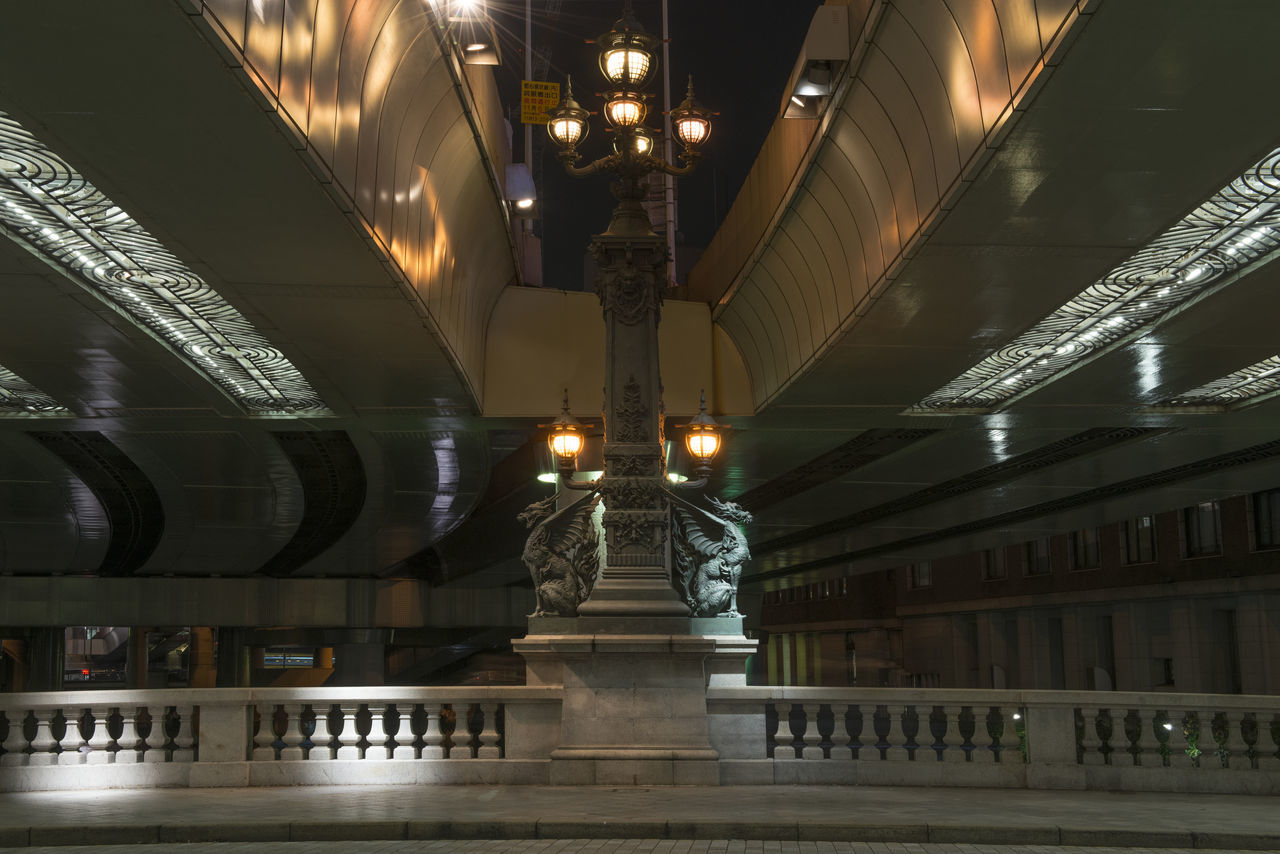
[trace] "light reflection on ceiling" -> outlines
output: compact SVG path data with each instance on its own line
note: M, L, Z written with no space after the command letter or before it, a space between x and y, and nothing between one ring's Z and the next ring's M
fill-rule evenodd
M0 365L0 413L5 415L17 413L44 415L56 415L63 416L73 414L64 407L13 372Z
M1276 149L1116 268L1007 345L987 357L915 405L914 411L993 410L1053 379L1085 359L1134 334L1143 333L1212 286L1224 287L1247 265L1270 259L1280 243L1280 149Z
M158 337L252 414L330 414L328 409L298 370L226 301L84 177L7 115L0 111L0 231Z
M1275 355L1191 390L1161 403L1162 407L1206 406L1237 407L1258 402L1261 397L1280 393L1280 355Z

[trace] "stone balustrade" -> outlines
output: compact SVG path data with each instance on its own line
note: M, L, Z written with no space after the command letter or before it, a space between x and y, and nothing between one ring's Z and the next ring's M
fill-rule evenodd
M715 686L707 688L707 729L723 784L815 783L1280 793L1280 697L1103 692L870 689ZM79 691L0 695L0 791L122 787L449 783L546 784L562 740L562 687L354 688Z
M722 783L820 783L1274 793L1280 792L1280 697L1107 692L751 687L709 689L708 712L712 745L719 751Z
M0 695L0 791L108 787L219 786L433 782L510 784L546 782L547 759L559 736L560 691L543 688L404 688L213 689L118 691L73 691Z

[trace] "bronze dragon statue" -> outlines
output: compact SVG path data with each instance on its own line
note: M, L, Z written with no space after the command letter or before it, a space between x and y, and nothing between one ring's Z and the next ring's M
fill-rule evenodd
M751 558L747 541L739 526L752 522L752 515L737 504L709 499L715 512L711 513L673 496L671 505L673 522L673 552L677 588L695 617L742 617L737 608L737 591L743 565Z
M591 593L600 569L599 552L600 535L596 510L601 498L594 492L558 511L554 510L558 494L531 504L517 517L531 530L521 557L531 574L536 598L536 610L530 617L553 616L576 617L578 607Z

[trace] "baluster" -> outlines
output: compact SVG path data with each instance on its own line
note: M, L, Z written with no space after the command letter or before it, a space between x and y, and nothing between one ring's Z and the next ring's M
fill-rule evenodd
M274 724L276 705L268 703L259 703L256 707L258 719L258 727L253 739L253 745L252 760L257 761L273 761L276 757L274 744L276 739Z
M1141 740L1142 722L1140 715L1134 711L1122 709L1112 709L1113 731L1111 741L1112 751L1110 755L1110 763L1114 766L1128 767L1138 764L1135 755L1141 748L1139 744ZM1138 739L1131 737L1130 731L1137 731Z
M148 735L145 739L141 739L139 746L142 759L144 763L164 763L167 759L167 745L168 739L165 730L166 706L150 706L146 708L150 723L150 730Z
M440 705L428 702L423 705L426 718L426 724L423 736L424 745L421 754L421 759L439 759L444 758L443 741L444 737L441 727Z
M174 706L173 712L177 720L178 728L173 740L172 762L191 762L195 761L194 742L194 730L192 725L193 707L189 705Z
M295 761L304 759L302 745L304 738L301 727L302 704L284 704L282 708L286 717L285 731L281 739L284 745L280 753L280 760L285 761Z
M451 738L453 745L449 750L446 758L453 759L468 759L472 758L471 746L472 738L468 725L469 705L456 703L452 705L455 715L455 727Z
M1251 763L1247 754L1248 746L1244 740L1241 728L1245 715L1238 711L1223 712L1223 720L1225 727L1225 733L1223 742L1216 746L1224 752L1227 766L1237 770L1251 768ZM1209 763L1210 767L1219 767L1224 764L1215 757L1216 761Z
M339 746L336 751L335 758L339 760L354 760L362 758L359 746L360 736L357 730L357 723L356 719L360 708L359 704L344 703L339 706L342 718L342 728L338 737Z
M479 746L477 752L477 758L484 759L497 759L501 757L501 749L499 745L499 733L497 727L497 712L499 707L497 703L481 703L480 708L483 719L482 730L479 735Z
M838 704L832 703L831 708L833 716L832 745L829 758L835 760L852 760L853 752L849 745L851 739L848 731L846 716L848 708L848 704Z
M802 738L804 745L801 755L801 759L824 759L824 752L821 746L821 737L818 725L818 718L821 704L808 703L800 706L804 714L805 727Z
M8 733L3 744L5 752L0 758L0 766L19 766L27 764L27 756L26 751L28 744L24 734L25 712L9 709L5 713L8 724Z
M1196 713L1189 710L1176 712L1171 716L1172 730L1169 745L1171 751L1170 762L1171 767L1189 768L1199 765L1198 758L1192 756L1187 752L1194 747L1202 752L1204 748L1200 746L1200 735L1209 728L1201 724L1199 733L1195 728L1198 717L1192 718ZM1208 740L1212 742L1211 736Z
M793 738L790 727L790 704L774 703L773 707L776 715L777 727L774 739L773 755L769 758L778 759L791 759L796 757L792 746Z
M139 760L139 739L136 722L137 708L132 706L123 706L118 709L121 719L121 728L120 735L116 740L117 748L115 759L115 764L136 764Z
M907 707L903 705L887 705L886 710L888 717L888 731L886 737L887 747L884 759L892 761L902 761L909 759L909 754L906 748L906 739L903 729L903 718Z
M330 704L311 704L314 715L314 731L311 737L312 746L307 756L308 760L326 761L334 758L333 736L329 728L329 715L332 708Z
M56 764L57 758L56 750L58 743L52 734L52 722L58 711L54 709L39 709L34 711L36 722L36 731L31 743L32 752L29 756L27 764L33 766L46 766Z
M1258 713L1257 718L1257 736L1255 748L1259 770L1280 771L1280 713L1273 715L1269 717L1263 713Z
M1106 765L1106 755L1102 752L1103 740L1099 733L1100 723L1099 719L1107 710L1094 707L1081 707L1080 711L1083 721L1081 741L1082 757L1082 765Z
M56 765L76 765L84 763L85 757L80 748L86 744L85 740L82 735L80 723L83 709L64 709L62 712L65 724L65 728L63 736L59 743L61 751L57 756Z
M967 752L964 748L965 740L961 730L963 706L944 706L944 713L946 721L946 729L943 740L944 746L942 757L943 762L956 762L961 763L967 761Z
M111 741L109 730L110 707L97 706L90 709L92 732L87 743L90 752L85 756L85 764L94 765L108 764L114 762L114 755L109 749Z
M367 738L369 745L366 749L364 758L371 760L385 760L391 758L391 752L387 745L389 737L386 730L385 719L387 708L386 704L368 704L370 716L370 728Z
M394 737L395 745L391 753L391 758L399 760L416 758L415 742L416 738L412 728L414 705L410 703L403 703L397 702L394 706L398 719L398 727Z
M989 719L992 708L985 706L974 706L973 710L974 722L974 732L971 740L974 747L971 753L971 761L979 763L993 763L995 759L994 740L991 735L989 725Z
M850 741L850 749L855 760L868 758L861 752L864 746L868 746L870 753L874 758L878 759L879 755L875 745L877 740L874 734L874 725L873 721L875 706L870 706L871 712L866 714L862 705L853 705L848 707L857 714L857 733L849 729ZM850 726L846 712L845 723L846 727ZM870 732L870 745L867 745L866 738Z

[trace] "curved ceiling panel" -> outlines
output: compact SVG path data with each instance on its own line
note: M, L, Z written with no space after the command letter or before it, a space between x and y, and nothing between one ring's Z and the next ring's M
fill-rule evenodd
M317 168L335 184L340 203L347 200L375 243L417 294L420 307L478 401L483 382L483 354L488 318L503 288L515 275L513 255L494 248L511 244L493 156L505 160L506 143L491 75L470 76L442 52L438 24L420 0L254 0L210 0L203 7L216 32L237 54L284 121L300 132Z
M159 496L147 475L123 452L104 435L94 431L31 431L28 435L58 457L96 497L104 510L110 530L110 540L95 575L122 576L134 574L147 562L159 543L165 527L164 509Z
M15 432L2 432L0 436L0 572L19 575L33 573L87 574L96 571L106 557L112 533L103 505L85 483L73 474L63 459L45 451L29 438Z
M838 104L834 105L807 176L787 203L787 211L716 317L745 355L757 407L763 406L830 345L836 336L893 277L949 198L963 187L962 180L985 161L986 151L1043 69L1048 42L1075 13L1074 6L1062 7L1056 21L1039 21L1032 4L994 1L957 3L934 0L930 2L885 5ZM764 310L779 322L757 326L743 315ZM765 336L749 347L745 334Z
M285 453L262 431L251 426L239 431L220 429L156 429L111 432L111 439L148 477L164 506L164 536L141 571L141 575L212 575L228 577L247 575L277 553L299 527L303 506L302 489Z

